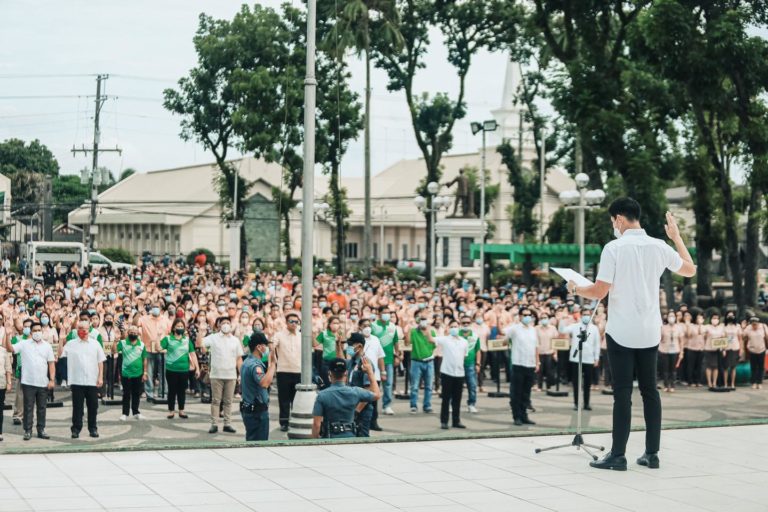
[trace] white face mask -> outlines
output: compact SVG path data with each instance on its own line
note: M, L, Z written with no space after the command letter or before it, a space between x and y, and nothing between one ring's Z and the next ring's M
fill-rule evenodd
M362 329L362 333L365 338L366 336L366 338L371 336L371 328L369 327L365 327Z
M231 325L229 324L223 324L221 327L221 332L225 334L227 334L231 332Z
M619 238L622 236L622 232L619 229L614 223L613 226L613 233L614 237L618 239Z
M42 339L42 333L40 332L36 332L32 333L32 339L37 342L41 341Z

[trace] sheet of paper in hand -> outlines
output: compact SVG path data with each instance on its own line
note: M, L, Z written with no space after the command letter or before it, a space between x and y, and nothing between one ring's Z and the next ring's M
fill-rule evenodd
M550 270L554 272L564 279L566 282L571 281L575 282L579 286L590 286L594 283L582 275L570 268L550 267Z

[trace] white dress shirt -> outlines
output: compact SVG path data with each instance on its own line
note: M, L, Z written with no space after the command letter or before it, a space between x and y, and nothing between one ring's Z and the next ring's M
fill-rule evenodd
M679 254L663 241L648 236L643 229L627 229L621 237L608 243L604 248L601 255L599 271L596 279L610 284L606 332L617 344L634 349L650 348L660 344L662 321L659 302L660 278L666 268L675 273L682 267L683 261Z
M582 362L585 364L593 364L599 360L600 354L600 332L596 325L590 323L586 326L580 322L566 327L561 332L566 333L571 337L570 358L570 362L578 363L579 334L586 328L587 332L587 337L582 347Z
M442 349L442 362L440 366L440 373L455 377L465 377L464 365L464 361L468 353L468 343L466 339L460 337L444 336L438 336L435 340L436 345Z
M381 377L379 365L379 359L385 357L385 353L378 337L371 335L369 338L365 338L364 353L369 362L372 366L374 370L376 380L381 382ZM392 376L388 376L389 379Z
M63 349L62 356L67 358L67 378L69 385L92 386L97 386L99 371L99 364L106 360L106 356L102 348L99 343L89 336L85 342L79 338L67 342Z
M511 355L512 365L535 368L537 362L536 353L538 345L538 334L536 329L533 325L527 326L520 324L514 324L505 330L505 335L510 342L511 348Z
M40 387L46 387L49 381L48 362L54 362L53 351L50 344L43 341L36 342L30 338L28 339L23 339L12 346L14 353L21 354L21 383L25 385Z
M237 360L241 358L242 352L242 344L234 335L217 332L203 338L203 344L210 352L210 378L215 379L220 379L233 380L237 378Z

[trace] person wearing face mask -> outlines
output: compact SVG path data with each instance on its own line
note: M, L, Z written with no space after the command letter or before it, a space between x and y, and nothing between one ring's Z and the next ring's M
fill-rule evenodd
M314 348L316 351L320 350L322 352L320 365L316 370L322 381L322 388L330 386L330 379L328 372L327 364L338 357L342 357L340 330L341 324L339 318L331 315L327 321L327 329L318 334L315 340L316 342Z
M510 407L512 411L514 425L519 426L536 424L527 416L528 406L531 401L531 390L534 384L535 372L540 368L540 362L538 350L538 333L534 325L535 323L532 313L529 309L522 309L521 314L521 322L510 325L505 331L505 336L509 341L511 349L511 361L512 367L510 389Z
M472 329L472 321L470 317L466 315L460 319L460 330L459 335L468 341L468 352L464 362L464 371L468 396L467 406L470 413L475 414L479 411L476 409L477 397L477 376L480 370L481 352L480 339Z
M442 396L440 419L442 429L448 429L449 410L450 408L453 428L465 429L467 427L460 422L461 402L465 375L464 362L468 354L468 343L466 339L460 336L459 323L453 318L449 324L448 336L438 336L434 338L435 344L441 348L443 358L440 369Z
M411 329L405 336L405 344L411 346L410 384L410 411L413 415L418 412L418 396L420 384L423 378L424 388L423 412L432 413L432 392L434 377L434 354L435 346L434 339L437 335L437 331L430 327L426 311L422 309L419 313L417 326Z
M395 324L390 321L391 317L391 309L386 305L379 308L380 319L375 321L371 325L372 334L376 336L380 341L385 354L384 362L385 366L385 370L381 373L381 380L383 384L383 397L382 401L383 413L387 415L393 415L395 411L391 408L393 383L392 379L394 375L394 366L395 358L400 359L400 355L398 345L398 333Z
M77 324L78 339L67 342L63 349L62 355L67 358L69 382L72 393L72 401L73 407L71 431L73 440L78 438L83 426L84 401L87 407L88 430L91 438L99 438L97 426L98 390L103 385L104 363L106 356L100 344L89 335L89 324L83 320Z
M383 374L385 370L385 360L386 354L378 337L372 334L371 321L367 319L361 319L358 324L358 328L364 339L364 351L372 366L377 382L381 383ZM365 412L368 414L368 425L371 430L382 431L382 427L378 423L378 418L379 414L378 407L378 400L369 404Z
M540 365L540 370L538 374L537 390L541 392L546 378L546 389L549 390L555 383L555 374L554 369L557 362L557 354L553 348L551 340L557 337L558 333L557 329L550 321L549 314L542 314L536 327L538 340L538 350Z
M259 331L249 337L249 346L250 354L243 363L241 368L242 400L239 407L241 416L244 424L246 441L259 441L268 440L269 432L269 388L275 375L277 365L275 353L270 350L268 340L263 332ZM268 365L264 365L263 358L268 357Z
M676 317L674 312L669 312L662 327L661 340L659 347L659 352L664 389L665 392L675 392L676 369L681 365L683 359L683 344L682 335L683 331L680 325L676 324Z
M148 369L149 377L145 384L146 395L148 399L161 398L165 398L158 395L158 391L164 391L164 386L159 390L157 389L163 376L160 349L160 340L170 332L170 322L168 317L161 315L161 308L159 302L153 302L150 307L149 314L143 314L139 319L138 324L141 330L141 339L145 343L147 350Z
M703 381L703 368L704 350L706 327L704 324L705 319L703 313L697 313L693 322L691 313L687 312L684 315L684 335L685 339L684 348L685 374L685 380L688 386L700 387Z
M720 362L720 354L721 350L714 346L713 341L719 339L726 337L724 326L720 323L720 318L719 314L715 313L710 317L710 325L705 326L704 331L704 358L705 374L707 381L707 385L710 391L714 391L719 387L718 382Z
M45 431L46 421L46 403L48 395L48 391L53 389L55 376L54 355L50 345L43 341L40 323L25 322L24 330L29 329L28 338L18 339L14 342L5 338L5 348L8 352L16 354L20 359L21 374L20 378L21 384L16 393L23 396L23 415L24 441L31 440L33 417L36 408L37 420L37 438L46 439L50 438Z
M116 345L120 338L120 334L114 323L114 317L110 314L104 315L104 322L97 330L102 341L102 347L107 357L105 364L105 389L101 393L110 399L114 399L114 387L116 383L116 370L115 363Z
M725 334L728 339L728 343L723 360L724 376L724 385L732 390L736 390L736 368L739 362L739 358L744 356L743 333L741 326L737 323L735 313L733 312L727 312L725 319Z
M752 316L749 321L749 326L744 331L743 335L750 364L752 389L761 389L765 373L765 357L768 346L768 326L760 322L760 319L756 316Z
M116 344L117 353L121 355L121 380L123 388L122 407L122 414L119 421L127 421L130 412L136 420L142 419L139 408L144 385L148 378L147 367L147 352L144 344L139 337L139 328L132 324L128 329L128 336Z
M240 342L232 333L232 327L230 319L225 316L219 319L217 324L220 331L202 338L201 344L209 352L211 391L212 396L211 405L211 426L208 433L215 434L218 430L218 418L221 404L221 410L224 422L223 431L229 433L237 432L231 425L231 406L237 381L239 376L242 363L242 347Z
M602 251L598 274L594 284L581 287L572 282L567 285L572 293L592 300L601 300L609 294L606 339L614 384L613 443L611 450L602 460L589 464L596 469L627 470L625 453L631 425L631 399L634 378L637 378L644 406L646 426L646 452L636 461L640 465L655 469L659 467L658 453L661 434L661 400L656 386L658 353L662 323L659 287L660 278L667 269L684 277L694 277L696 268L681 236L674 216L667 211L665 231L675 246L674 250L662 240L649 237L640 226L641 207L634 199L625 197L613 201L608 209L617 239L606 244Z
M12 353L6 349L5 342L6 338L2 324L2 320L0 317L0 331L2 331L0 338L4 342L0 347L0 441L3 441L3 421L6 393L12 391Z
M13 412L12 419L14 425L21 425L24 412L24 406L23 389L21 385L22 368L23 360L16 352L9 348L8 352L15 355L16 360L15 379L17 384L15 389L17 389ZM20 335L15 335L10 338L10 343L14 345L27 340L31 340L31 328L33 321L30 319L25 319L22 324Z
M296 387L301 381L301 346L300 319L298 314L290 311L286 316L286 328L275 334L273 341L275 355L279 413L280 430L284 432L288 431L290 414L296 393ZM255 333L260 332L255 329Z
M583 409L591 412L590 399L590 393L594 366L599 365L600 347L600 336L599 329L591 320L591 311L586 309L581 316L580 322L564 328L561 332L569 335L571 339L569 359L570 363L570 372L573 390L574 404L574 410L578 409L578 401L579 397L578 382L579 338L582 332L586 331L587 337L581 347L582 367Z
M168 412L167 419L173 419L175 414L175 405L178 400L179 416L182 420L189 418L184 411L186 396L187 381L191 368L194 372L195 378L199 377L200 373L196 357L194 344L186 335L186 326L184 320L178 319L173 322L170 335L164 337L160 343L160 347L165 353L165 377L168 384Z
M372 368L376 369L376 359L372 359L370 355L366 353L366 348L371 340L365 338L365 335L360 332L353 332L347 342L346 354L349 359L349 373L348 382L349 386L370 390L374 380L378 385L379 379L375 374L372 382L367 372L362 370L364 361ZM375 408L375 401L361 404L357 407L356 413L356 437L370 437L371 424L373 420L373 415ZM383 353L379 344L380 357L383 358Z

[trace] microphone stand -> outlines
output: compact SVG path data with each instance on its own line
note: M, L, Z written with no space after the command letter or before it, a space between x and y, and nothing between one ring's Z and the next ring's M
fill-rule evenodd
M592 449L602 451L606 449L602 446L594 445L586 443L583 438L582 428L583 394L583 374L582 370L583 362L583 347L588 335L588 329L591 324L593 315L590 315L590 323L583 327L580 331L578 337L578 361L577 388L573 391L576 393L577 409L577 419L575 435L571 443L543 448L536 448L535 453L539 453L574 446L577 450L582 450L590 456L594 461L598 460L598 457L589 450ZM597 301L594 302L592 310L595 311Z

